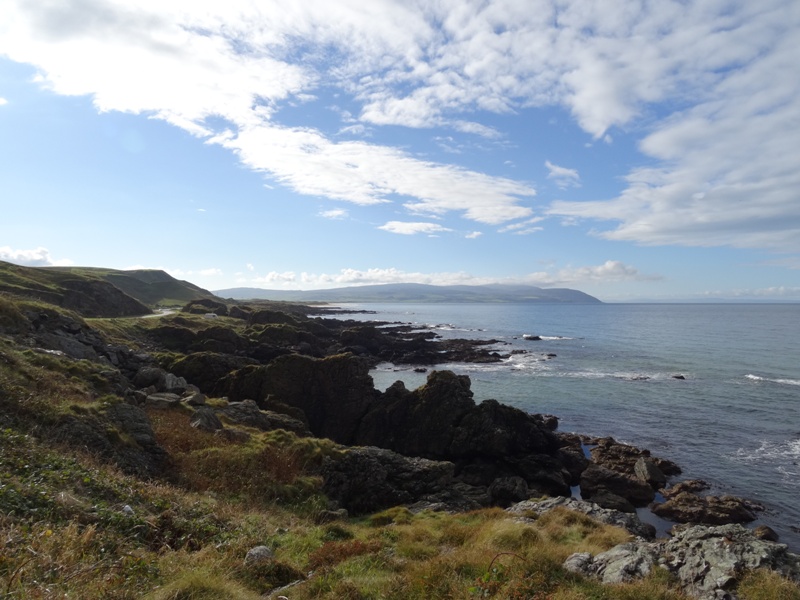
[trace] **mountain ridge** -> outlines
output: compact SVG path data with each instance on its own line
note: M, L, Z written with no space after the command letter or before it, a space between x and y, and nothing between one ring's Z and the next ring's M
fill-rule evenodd
M254 299L284 300L306 302L355 302L480 303L602 303L599 299L580 291L567 288L541 288L536 286L507 284L490 284L477 286L465 285L442 286L426 284L404 283L345 287L322 290L273 290L249 287L230 288L212 291L216 296L240 300Z

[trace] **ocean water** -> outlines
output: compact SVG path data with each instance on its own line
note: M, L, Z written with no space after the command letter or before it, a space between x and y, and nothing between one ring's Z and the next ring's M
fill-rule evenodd
M451 364L437 366L470 376L476 401L492 398L527 411L554 414L560 418L560 430L614 438L651 450L653 454L676 461L684 470L679 479L702 478L714 486L709 493L739 495L767 506L756 524L771 525L794 552L800 552L800 304L600 304L596 305L470 304L351 304L352 309L377 311L374 315L352 314L344 318L412 323L433 328L444 338L498 339L497 351L528 350L500 363L487 365ZM411 389L425 383L426 374L414 373L411 367L381 364L372 373L377 388L384 389L400 378ZM524 334L542 336L540 342L522 338Z

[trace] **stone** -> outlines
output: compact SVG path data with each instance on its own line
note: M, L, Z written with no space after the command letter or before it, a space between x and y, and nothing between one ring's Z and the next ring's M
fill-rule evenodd
M164 381L164 391L181 395L186 392L188 384L185 378L177 376L171 373L166 373Z
M156 367L146 366L139 369L136 373L132 381L135 386L140 389L147 388L151 386L158 392L162 392L166 391L165 383L167 374L163 369Z
M206 403L206 395L200 392L193 392L183 397L183 401L190 406L204 406Z
M651 486L641 481L596 464L590 464L581 475L580 484L582 498L591 499L597 493L604 490L625 498L635 506L645 506L654 500L655 492Z
M198 430L210 432L218 431L223 429L223 425L212 408L205 406L200 406L195 410L190 419L190 425Z
M625 583L648 576L657 566L658 557L654 548L649 545L632 542L619 545L592 558L589 553L574 554L567 558L563 566L566 570L586 576L591 576L606 584L616 584Z
M666 485L667 479L666 475L661 471L653 459L646 457L640 457L634 465L634 473L639 479L648 484L655 489L663 488Z
M628 513L635 513L636 509L632 503L626 499L603 488L601 488L591 496L591 501L597 504L603 508L616 510Z
M243 562L246 566L250 566L260 564L274 560L274 551L269 547L264 545L260 545L252 548L248 551Z

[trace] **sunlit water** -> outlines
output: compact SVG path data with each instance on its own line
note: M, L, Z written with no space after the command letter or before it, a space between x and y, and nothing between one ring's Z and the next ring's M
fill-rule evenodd
M759 521L774 528L794 551L800 551L800 533L791 530L800 523L800 305L683 305L618 304L578 305L373 304L348 307L377 311L375 315L346 315L357 320L400 321L435 327L440 336L501 340L498 351L529 350L495 365L450 364L437 366L470 376L476 401L492 398L525 410L559 415L561 431L611 436L677 462L684 470L683 478L703 478L714 486L712 493L733 493L767 505ZM410 389L424 383L426 375L385 363L372 372L376 387L384 389L400 378ZM523 339L523 334L542 336L541 342Z

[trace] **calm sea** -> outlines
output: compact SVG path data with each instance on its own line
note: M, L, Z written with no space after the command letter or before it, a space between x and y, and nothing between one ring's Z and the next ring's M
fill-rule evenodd
M345 318L406 322L435 327L440 336L501 340L498 350L507 353L517 348L529 351L493 365L448 364L436 367L470 375L476 402L490 397L530 412L551 413L560 417L560 430L610 437L651 450L654 454L676 461L684 470L683 478L702 478L713 485L712 494L731 493L760 502L768 508L758 521L774 528L794 552L800 549L800 304L610 304L588 305L476 304L350 304L353 309L377 311L375 315L349 315ZM400 378L410 389L424 383L426 375L412 372L411 368L382 364L372 373L377 388L384 389ZM523 339L524 334L541 336L541 342Z

